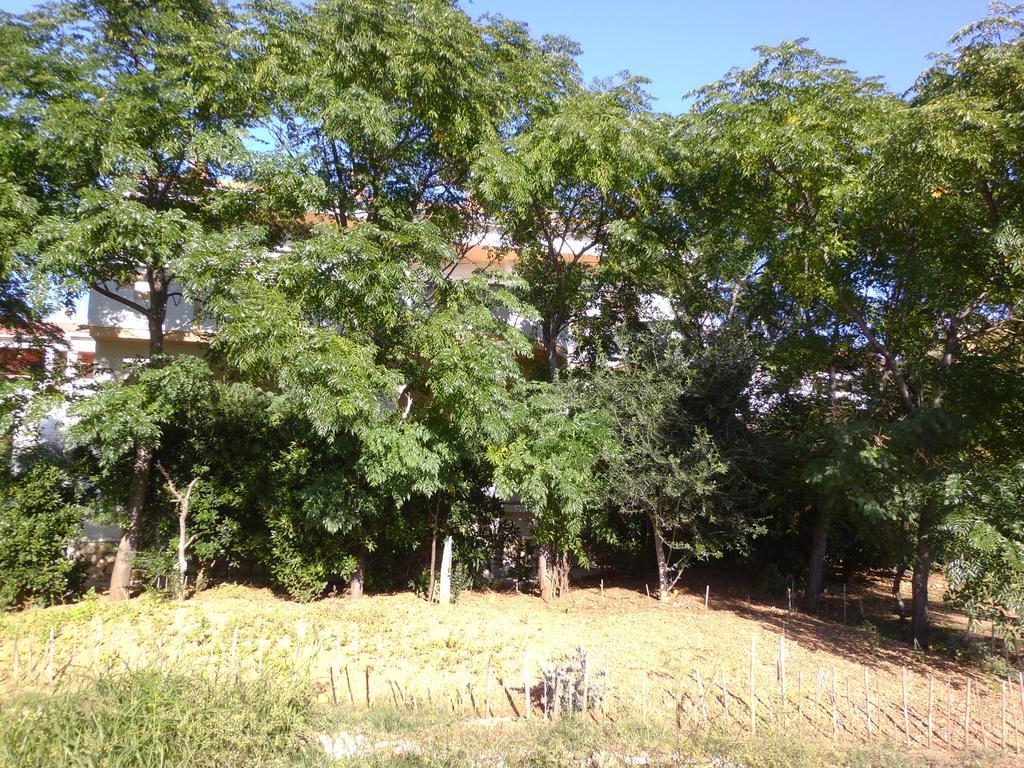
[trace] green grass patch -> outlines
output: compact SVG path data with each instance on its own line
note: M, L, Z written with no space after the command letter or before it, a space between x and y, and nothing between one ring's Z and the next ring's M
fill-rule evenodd
M0 710L0 765L22 768L119 768L188 766L192 768L279 766L306 766L321 763L313 746L304 738L317 714L306 697L287 685L266 680L236 684L216 683L203 678L151 673L133 673L101 679L82 689L49 696L28 696L4 704Z

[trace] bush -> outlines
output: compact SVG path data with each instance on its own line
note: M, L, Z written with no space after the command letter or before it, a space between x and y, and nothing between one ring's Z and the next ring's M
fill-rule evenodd
M5 482L0 500L0 608L8 608L30 602L46 605L63 601L80 588L84 573L83 564L69 557L66 548L80 533L85 509L76 503L74 485L68 473L52 463L38 462L28 471Z
M326 532L309 530L286 515L279 515L271 524L268 564L269 572L273 582L295 600L309 602L322 596L331 580L346 580L354 573L356 566L355 557L342 551Z

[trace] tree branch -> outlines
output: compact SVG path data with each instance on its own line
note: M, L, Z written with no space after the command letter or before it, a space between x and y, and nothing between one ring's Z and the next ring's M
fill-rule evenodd
M143 305L106 288L105 283L109 281L93 282L90 287L98 293L112 300L122 304L147 317L150 315L151 309Z

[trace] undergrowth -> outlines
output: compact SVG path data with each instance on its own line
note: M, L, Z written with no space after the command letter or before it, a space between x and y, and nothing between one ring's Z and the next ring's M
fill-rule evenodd
M489 721L460 719L449 711L434 709L322 707L304 693L309 687L299 678L268 676L256 681L214 681L198 676L136 672L97 679L83 687L46 696L24 696L0 705L0 767L9 768L308 768L315 766L446 768L460 766L516 768L551 767L598 768L633 764L746 768L922 768L934 766L988 766L998 764L981 756L952 762L908 754L896 744L878 744L863 748L838 746L785 734L764 734L755 738L718 733L694 735L659 725L626 720L599 723L582 715L554 721L497 719ZM359 749L338 757L329 757L321 743L324 738L358 741Z

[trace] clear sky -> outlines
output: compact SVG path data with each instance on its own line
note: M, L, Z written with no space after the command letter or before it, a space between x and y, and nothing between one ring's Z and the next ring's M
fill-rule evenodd
M463 6L473 17L492 12L529 23L534 33L566 34L581 44L584 51L581 62L587 78L609 77L625 69L652 79L650 89L662 111L681 111L683 93L720 77L731 67L748 65L753 61L752 46L803 37L825 54L844 59L862 75L881 75L893 90L903 92L927 63L928 53L944 48L950 36L962 26L985 15L988 0L732 0L728 2L699 0L460 0ZM19 13L35 5L31 0L0 0L0 9Z
M492 12L529 23L534 34L566 34L584 47L581 63L587 78L612 76L625 69L653 80L649 88L659 109L675 112L683 109L682 93L720 78L728 69L753 63L752 47L806 36L820 52L845 60L862 75L880 75L894 91L905 91L928 62L927 54L944 48L954 31L987 14L988 0L732 0L728 1L692 0L461 0L461 4L473 17Z

